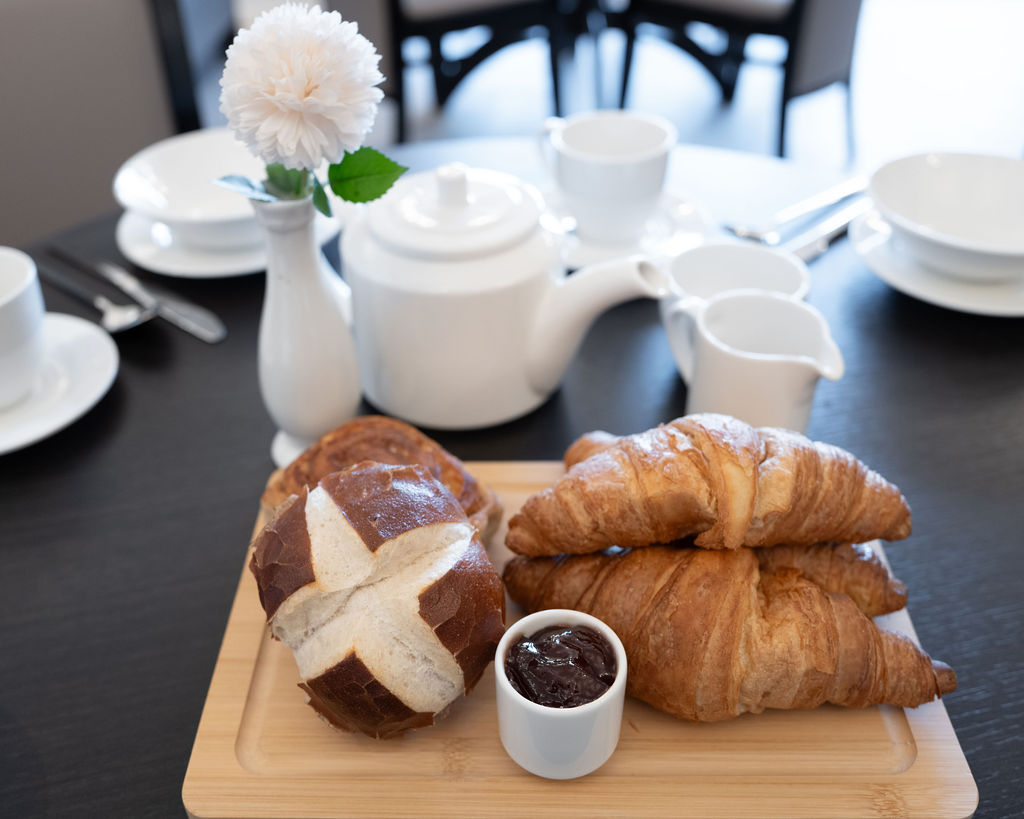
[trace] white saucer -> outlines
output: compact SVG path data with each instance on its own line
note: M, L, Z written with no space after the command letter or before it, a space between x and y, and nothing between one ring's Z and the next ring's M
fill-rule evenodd
M43 364L29 395L17 403L0 411L0 454L17 450L43 439L71 424L96 404L108 391L118 373L119 357L117 346L108 334L92 322L74 316L48 312L44 317L45 356Z
M125 211L119 220L116 231L117 247L126 258L143 268L155 273L184 278L215 278L245 275L266 270L266 250L262 243L249 248L220 250L189 247L175 241L172 231L168 226L135 212ZM338 217L329 218L317 213L315 224L316 241L321 246L339 232L341 223Z
M557 220L566 235L563 255L567 266L571 269L629 255L643 254L655 260L668 261L683 252L703 243L710 226L708 217L702 209L692 202L670 193L663 193L656 212L648 221L644 236L635 242L624 244L601 244L575 235L575 220L568 211L557 191L547 191L544 195L549 214Z
M946 276L921 264L900 249L887 222L876 212L870 212L859 217L850 225L849 236L854 249L861 258L877 276L896 290L929 303L958 311L982 315L1014 317L1024 316L1024 280L1013 282L973 282Z

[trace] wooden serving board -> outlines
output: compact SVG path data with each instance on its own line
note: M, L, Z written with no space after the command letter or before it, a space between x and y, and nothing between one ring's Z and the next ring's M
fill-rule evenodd
M439 724L385 742L339 731L326 724L306 705L293 658L285 646L269 638L252 575L243 569L183 785L183 802L190 816L226 819L238 817L460 817L539 816L845 817L968 817L979 801L977 788L941 700L908 710L888 707L850 710L828 706L806 712L767 712L717 724L689 724L627 697L620 743L610 761L590 776L570 781L548 781L521 770L505 753L498 738L492 668ZM563 469L558 462L477 462L468 468L501 496L508 518L528 495L555 482ZM507 559L504 522L487 550L499 571ZM886 627L916 637L906 610L878 619ZM511 623L521 613L510 605L507 620Z

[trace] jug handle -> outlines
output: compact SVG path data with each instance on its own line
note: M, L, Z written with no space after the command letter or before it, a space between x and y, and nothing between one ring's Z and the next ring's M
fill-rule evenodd
M565 126L565 118L552 116L545 119L537 136L537 144L541 159L549 175L555 177L554 149L551 143L551 135Z
M688 384L692 381L696 345L697 313L705 301L695 296L683 295L670 301L665 310L664 322L672 353L683 380Z

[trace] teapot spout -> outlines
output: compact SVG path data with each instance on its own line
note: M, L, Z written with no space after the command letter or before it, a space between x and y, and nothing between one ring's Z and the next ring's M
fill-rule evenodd
M537 316L528 346L527 371L531 386L540 394L546 395L557 387L591 324L604 311L620 303L637 298L662 298L670 292L671 278L665 271L647 259L635 256L587 266L560 280L552 281Z

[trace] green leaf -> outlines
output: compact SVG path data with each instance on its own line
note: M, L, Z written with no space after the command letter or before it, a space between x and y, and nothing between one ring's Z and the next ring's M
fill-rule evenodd
M312 199L314 207L324 215L328 217L332 217L332 210L326 192L318 178L314 174L313 179L313 192Z
M266 165L268 188L283 198L298 198L303 196L307 193L306 188L308 181L308 171L300 169L289 169L278 163Z
M270 202L279 200L277 196L265 190L263 184L239 175L229 175L213 180L214 184L244 195L251 199Z
M329 183L333 192L346 201L355 202L369 202L383 195L407 169L374 149L365 146L352 153L347 153L339 163L332 164L329 168Z

